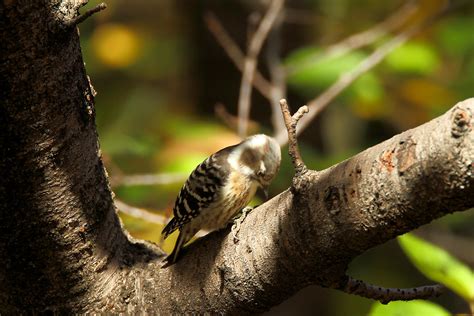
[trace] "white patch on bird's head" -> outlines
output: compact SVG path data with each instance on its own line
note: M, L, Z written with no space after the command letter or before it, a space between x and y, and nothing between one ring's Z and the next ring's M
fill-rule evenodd
M244 149L242 145L244 143L240 143L235 147L229 155L227 159L227 160L229 164L233 170L237 170L247 176L250 176L253 172L250 168L246 166L242 166L240 160L241 155Z
M263 134L256 134L258 135L254 135L247 138L243 143L244 144L250 148L257 149L257 150L265 147L269 141L270 138L267 136Z

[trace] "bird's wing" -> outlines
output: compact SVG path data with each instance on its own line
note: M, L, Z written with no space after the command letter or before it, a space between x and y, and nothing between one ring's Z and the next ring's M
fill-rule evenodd
M228 177L228 168L226 158L226 154L232 149L228 147L212 155L196 167L184 184L178 195L173 209L174 217L163 230L162 234L164 238L196 217L205 209L209 207L218 200L222 188L225 184Z

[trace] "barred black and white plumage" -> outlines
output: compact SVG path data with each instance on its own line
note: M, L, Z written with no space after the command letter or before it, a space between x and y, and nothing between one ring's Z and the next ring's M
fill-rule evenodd
M202 228L210 231L224 228L232 217L248 204L255 194L258 187L266 188L279 170L281 158L280 148L274 139L262 134L249 137L237 145L227 147L213 154L195 168L183 186L177 197L173 210L173 219L167 224L162 233L164 238L179 228L180 233L174 248L168 259L168 263L173 263L177 260L180 249Z

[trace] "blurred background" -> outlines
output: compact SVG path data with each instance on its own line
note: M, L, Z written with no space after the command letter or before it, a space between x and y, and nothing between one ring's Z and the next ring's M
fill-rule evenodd
M137 1L112 0L107 2L108 8L80 25L82 48L88 74L96 91L97 122L103 155L121 213L126 228L135 237L160 243L161 222L171 215L175 197L190 171L211 153L240 140L235 127L241 74L210 30L208 23L220 23L244 52L249 39L265 12L268 1L237 0ZM343 160L404 130L415 127L445 112L457 102L473 96L474 90L474 1L424 0L420 1L330 0L287 0L279 29L263 47L258 60L259 71L266 79L272 76L272 61L278 61L285 74L286 96L293 110L315 98L337 80L340 75L354 68L380 46L411 25L427 19L448 4L453 8L418 33L402 46L394 50L377 66L363 75L331 102L302 133L300 144L305 162L312 169L324 169ZM396 240L364 253L352 263L349 272L352 276L386 287L410 287L433 283L415 268ZM312 285L270 311L268 315L295 313L303 315L367 315L373 306L372 301ZM415 234L447 251L466 266L474 268L474 215L473 210L450 215L419 229ZM276 133L272 122L272 106L267 98L254 88L248 133ZM282 170L271 186L271 197L290 186L293 171L284 146ZM469 304L457 293L450 291L434 301L450 312L467 313ZM175 241L174 235L162 245L169 252ZM358 40L342 41L354 34L363 34ZM91 0L88 9L100 2ZM262 203L257 196L255 203Z

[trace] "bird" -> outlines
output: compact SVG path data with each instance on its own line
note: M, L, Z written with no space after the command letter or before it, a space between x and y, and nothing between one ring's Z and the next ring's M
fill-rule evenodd
M185 182L176 198L173 210L173 217L161 232L163 240L175 231L179 229L179 234L172 253L166 258L167 264L174 264L177 260L181 249L200 229L210 231L218 230L226 227L232 218L248 204L254 196L258 188L263 189L266 196L270 184L278 172L281 161L281 149L275 139L263 134L258 134L246 138L240 143L222 149L211 155L196 167Z

